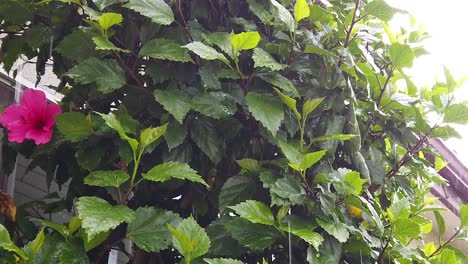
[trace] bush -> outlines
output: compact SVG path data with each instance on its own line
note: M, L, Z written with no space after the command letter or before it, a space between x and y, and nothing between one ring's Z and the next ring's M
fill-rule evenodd
M26 263L106 263L110 248L125 252L134 263L201 263L218 264L251 263L454 263L466 260L464 253L442 241L424 241L424 246L410 246L432 229L432 222L423 215L427 212L440 210L427 195L432 185L445 182L437 173L444 161L426 144L431 137L449 137L458 135L450 124L467 122L467 105L455 103L454 90L460 85L446 70L446 80L428 88L417 88L405 72L415 58L426 52L419 42L428 36L414 24L412 29L393 32L387 23L397 11L382 0L329 1L253 0L168 1L158 0L7 0L0 3L1 61L8 72L18 57L34 59L39 77L50 62L61 83L54 89L65 96L60 103L63 113L55 116L56 130L46 144L25 133L22 144L4 141L4 169L11 169L17 153L21 153L46 172L49 183L70 184L67 194L59 204L76 213L69 223L62 224L36 219L44 228L27 244L29 234L23 230L15 232L0 228L4 259ZM463 236L468 219L468 209L461 207L462 224L450 241ZM13 142L16 126L1 121ZM124 238L133 242L132 252L125 251ZM435 168L427 156L436 156ZM442 217L437 217L439 227L445 226Z

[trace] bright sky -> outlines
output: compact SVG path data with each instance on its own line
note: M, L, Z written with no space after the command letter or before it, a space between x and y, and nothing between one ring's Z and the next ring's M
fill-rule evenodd
M424 46L431 54L422 57L416 60L410 73L417 85L422 86L429 85L433 83L436 77L444 81L443 65L447 66L450 70L453 76L457 79L468 75L468 7L468 1L462 0L385 0L392 6L402 9L407 10L416 17L419 22L423 24L425 29L432 37L425 42ZM459 156L468 166L468 135L465 136L468 126L457 126L460 134L466 138L459 140L449 140L447 143ZM457 91L459 101L468 100L468 82ZM404 17L400 16L396 16L392 24L408 23Z

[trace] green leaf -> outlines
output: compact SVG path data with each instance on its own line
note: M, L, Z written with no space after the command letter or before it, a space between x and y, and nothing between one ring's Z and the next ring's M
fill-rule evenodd
M290 145L283 141L279 141L278 144L278 145L287 159L290 163L296 165L297 168L302 162L304 158L304 157L296 148L291 145Z
M165 110L175 117L177 121L182 125L186 115L190 110L191 106L190 105L190 99L184 92L177 90L156 90L154 93L156 100L161 104L162 104Z
M142 173L142 177L146 179L157 182L164 182L174 178L182 180L188 180L193 182L197 182L208 186L201 176L187 164L185 163L174 162L170 161L172 162L167 162L160 164L156 166L146 173Z
M124 2L126 0L93 0L94 4L100 9L98 10L102 10L111 5Z
M91 186L108 187L114 187L118 188L130 178L130 177L126 172L119 170L116 170L112 171L95 171L91 173L86 177L84 179L84 183Z
M120 24L123 20L123 18L121 14L115 13L104 13L99 17L98 22L102 29L106 31L108 29L115 25L116 25Z
M61 263L66 264L64 263L71 264L89 264L90 262L83 246L83 242L78 238L66 242L62 249L60 259Z
M87 138L94 133L93 131L91 122L83 114L76 112L68 112L55 116L56 121L57 121L56 125L61 134L68 140L74 142L78 142L83 140Z
M461 225L464 226L468 226L468 204L465 204L460 207L460 213Z
M279 63L267 52L260 48L255 48L253 52L253 56L252 57L254 61L254 67L257 68L263 67L271 69L273 71L278 71L282 70L288 66L288 65Z
M0 223L0 248L1 248L7 251L13 252L19 256L24 260L28 260L28 256L19 248L13 243L11 239L7 229L2 225Z
M203 42L196 41L183 46L193 52L199 56L203 59L208 60L219 60L227 64L229 64L229 62L225 56L221 53L220 53L213 48L202 43Z
M303 108L303 118L306 119L307 119L308 115L314 111L323 101L325 98L323 97L321 98L313 99L309 99L304 103Z
M360 178L360 173L355 171L352 171L350 172L346 174L344 179L347 184L352 187L352 190L348 192L349 194L360 195L362 191L362 185L368 181Z
M304 53L309 54L315 54L322 55L328 57L335 57L337 56L328 51L319 47L312 45L307 45L305 49L304 48Z
M326 153L326 150L321 150L319 151L305 154L303 157L303 159L300 164L299 167L301 170L305 170L308 169L318 162Z
M291 81L286 78L280 74L278 73L272 72L268 72L270 73L264 73L257 75L260 78L265 81L278 88L287 94L295 97L299 97L299 94L297 90L291 82Z
M193 260L207 253L210 247L211 242L207 234L204 229L200 227L193 217L190 217L181 221L176 230L172 225L168 225L169 230L173 236L173 243L178 252L184 256L186 263L189 263Z
M185 127L176 122L172 122L167 126L167 131L164 135L164 137L168 146L169 150L171 150L183 143L187 135L187 131Z
M468 106L464 104L452 104L447 108L445 112L443 121L447 123L464 124L468 124Z
M276 9L277 11L276 16L280 21L284 23L289 31L292 32L295 30L295 21L291 14L285 7L275 0L270 0L273 5Z
M383 21L387 21L391 20L396 12L396 9L387 4L385 0L373 0L373 1L364 6L364 13L374 16L383 20Z
M99 91L105 94L112 92L120 88L126 84L126 78L125 73L116 61L111 59L104 60L100 60L95 57L91 57L81 62L66 73L69 76L74 79L77 83L86 84L96 83L98 91Z
M327 135L314 138L313 137L310 141L313 143L321 141L323 141L331 139L336 139L341 141L345 141L353 138L357 136L353 134L333 134L331 135Z
M242 32L238 34L233 34L232 32L230 36L231 38L231 44L234 49L239 51L242 50L248 50L253 49L257 46L261 39L260 35L259 33L255 31L256 32Z
M116 131L123 140L126 140L132 149L134 153L136 153L138 149L139 144L137 140L128 136L126 133L124 128L120 122L117 118L113 113L110 113L106 115L99 113L98 113L103 119L105 121L106 125Z
M172 243L172 238L171 234L167 228L167 224L174 226L178 224L181 220L178 214L158 208L146 207L141 207L136 210L135 220L128 224L126 237L133 241L138 247L148 252L158 252L167 249Z
M190 134L191 138L202 152L215 164L217 164L224 158L225 154L225 145L224 138L220 136L216 128L214 123L207 119L200 117L193 122L190 130Z
M246 99L249 110L258 121L260 121L271 133L275 137L284 118L284 112L283 107L280 101L275 98L271 96L258 94L253 92L247 93Z
M247 200L253 198L256 189L255 182L251 177L241 176L235 176L229 178L224 184L221 189L219 196L219 208L220 212L224 211L227 206L235 205L239 203Z
M211 93L201 94L192 98L192 105L193 109L205 115L218 119L224 118L230 116L236 112L236 105L233 99L228 96L227 94L218 92L220 93Z
M104 36L96 36L92 38L93 41L96 46L96 50L113 50L121 52L125 52L128 53L129 51L117 47Z
M202 36L205 41L209 44L218 46L221 50L227 54L232 57L232 51L231 38L229 33L227 32L213 32L211 33L201 33Z
M146 17L150 18L152 22L162 25L170 25L174 20L174 16L171 7L163 0L130 0L124 7L131 9L137 12Z
M315 250L311 247L308 248L307 253L307 260L309 264L339 264L342 257L342 244L338 241L332 237L326 236L324 241L320 247L319 250Z
M180 44L172 40L160 38L158 39L153 39L149 41L144 44L140 51L139 56L144 57L148 56L149 57L157 59L164 60L183 62L193 62L189 54L187 49L183 48Z
M275 225L275 220L271 211L269 207L261 202L252 200L247 201L243 202L234 206L229 206L229 208L234 210L239 216L248 220L253 223L263 224L268 225Z
M28 244L29 245L29 252L27 252L29 258L32 258L42 246L44 242L45 238L44 229L43 227L40 232L36 235L35 239Z
M254 172L258 172L262 170L260 163L256 160L248 158L244 158L246 159L236 160L236 161L239 166L248 171Z
M64 245L64 241L62 237L56 234L46 235L42 246L30 261L28 261L28 264L40 264L59 263L59 259L62 252L62 249Z
M323 240L324 240L322 236L316 232L312 231L316 228L316 225L311 223L311 221L302 218L294 215L289 215L282 221L287 224L280 226L281 230L291 233L299 237L308 243L312 246L318 251L318 247L322 244Z
M439 126L433 130L432 136L435 137L445 140L452 138L460 138L462 137L456 129L452 127L448 126Z
M89 240L93 239L98 234L115 228L123 222L131 223L135 217L135 212L129 208L123 205L112 206L106 201L100 198L83 196L78 199L77 205L78 215L82 222L82 226L86 231L88 239Z
M454 79L449 69L445 66L444 67L444 71L446 82L447 88L449 93L455 92L454 91L457 87L457 83Z
M67 59L75 61L81 61L86 59L96 54L95 47L91 39L91 35L87 33L80 29L76 29L70 34L66 35L56 48L57 52ZM78 50L76 47L76 43L80 43L80 47Z
M247 220L240 218L235 218L226 224L226 228L234 239L236 239L241 244L252 249L256 249L260 250L269 247L279 239L283 236L278 232L275 227L267 225L255 224Z
M441 237L442 236L445 234L446 229L445 220L439 211L435 211L435 209L433 212L437 223L438 229L438 233ZM465 219L468 219L468 213L465 213Z
M394 229L395 237L403 241L403 243L406 243L407 239L410 238L418 238L421 233L421 228L419 224L413 220L408 218L398 218L394 223Z
M280 97L283 103L289 107L293 112L295 115L297 120L300 121L302 117L300 113L298 112L296 104L297 104L297 101L294 99L282 93L277 89L275 88L276 91Z
M297 180L289 176L285 176L284 178L278 179L270 189L271 194L277 195L285 200L290 202L291 205L298 205L305 204L307 200L306 192L304 188L300 184ZM282 205L284 204L279 204L272 198L272 204Z
M167 124L165 125L154 128L151 127L147 128L141 132L140 137L141 150L143 150L144 149L157 140L166 133L167 129Z
M339 242L344 243L349 239L349 233L346 227L346 225L341 222L333 221L326 221L319 219L317 219L317 223L328 233L337 239Z
M206 231L211 241L210 255L214 256L237 257L241 256L245 250L239 243L238 241L233 238L225 227L226 223L230 221L231 217L227 216L220 216L222 217L213 221L206 227ZM246 221L250 224L252 223Z
M300 21L305 18L309 17L310 13L309 5L308 4L306 0L297 0L294 7L294 16L296 23Z
M221 258L211 259L206 259L206 258L203 260L209 264L243 264L243 262L238 260L230 259Z
M390 47L388 48L387 53L392 63L394 68L398 68L407 67L411 66L415 57L412 48L408 45L395 42L396 43L392 43Z
M40 223L45 226L53 229L63 236L64 238L68 237L69 234L67 229L66 226L48 221L46 220L35 218L30 218L31 220L32 221Z
M456 253L455 255L455 251L447 248L446 248L442 250L440 260L441 262L439 263L444 264L454 264L458 263Z

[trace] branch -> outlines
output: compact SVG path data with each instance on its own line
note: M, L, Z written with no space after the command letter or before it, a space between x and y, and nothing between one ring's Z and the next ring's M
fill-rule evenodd
M180 0L176 0L175 2L174 0L180 19L181 17L182 24L177 23L180 25L181 25L184 30L189 38L191 42L193 42L193 38L191 34L190 30L184 16L182 12Z
M390 243L391 239L392 238L388 239L385 245L382 249L380 253L376 262L379 264L383 264L383 260L384 254Z
M440 245L439 246L429 257L430 258L437 254L437 253L447 245L452 242L455 238L461 231L464 228L460 227L447 241Z
M355 7L351 23L349 28L347 31L346 40L345 38L344 48L347 48L349 45L351 41L351 33L355 25L360 19L356 19L356 16L359 9L360 4L360 0L356 0L355 3Z

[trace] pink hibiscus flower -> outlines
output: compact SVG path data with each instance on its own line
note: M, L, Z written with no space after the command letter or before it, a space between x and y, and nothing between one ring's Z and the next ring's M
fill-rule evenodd
M22 143L26 139L34 140L35 144L43 144L47 143L51 140L53 129L55 122L54 116L59 114L62 112L60 107L56 104L48 104L44 92L38 90L26 89L23 93L19 105L12 105L6 108L0 116L0 122L8 131L8 140L13 142Z

